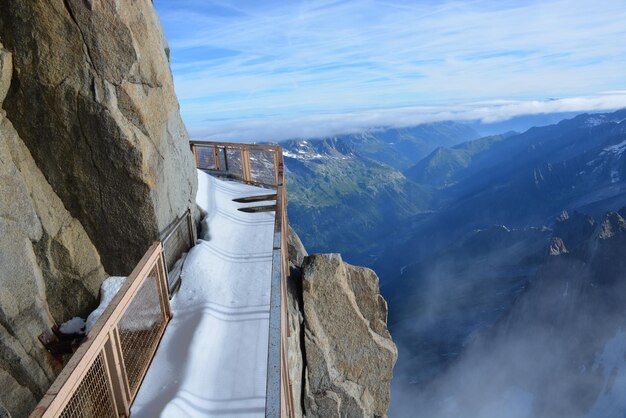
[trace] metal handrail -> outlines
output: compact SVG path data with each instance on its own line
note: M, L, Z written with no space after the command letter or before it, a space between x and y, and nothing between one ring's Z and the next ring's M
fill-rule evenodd
M249 183L276 189L276 214L274 230L270 303L268 354L265 416L273 418L294 416L294 403L287 363L287 337L289 336L287 290L286 282L289 270L287 240L288 223L287 210L287 194L284 173L284 163L282 147L275 145L191 141L190 143L198 168L216 175L225 175ZM255 152L271 153L273 161L272 168L274 182L258 182L251 169L250 153ZM219 151L226 155L230 151L239 151L243 173L234 173L230 170L222 171L219 159ZM214 167L203 166L199 154L200 149L208 151L208 155L213 155Z
M195 236L191 211L188 209L183 215L173 221L170 225L164 232L161 237L162 247L165 269L167 277L169 295L170 300L180 284L180 275L182 268L172 269L179 261L184 252L188 252L195 243ZM187 242L178 242L182 233L185 237Z
M31 414L31 418L49 418L61 416L95 416L128 417L130 413L130 406L146 373L160 340L171 317L171 311L167 291L164 266L160 242L155 242L147 251L73 356ZM148 311L157 309L160 313L160 322L147 331L149 338L141 327L146 327L145 318L138 320L133 315L136 310L146 310L146 296L153 296L157 292L156 306L147 305ZM129 345L125 343L133 338L133 331L137 338ZM131 319L124 316L127 312L131 313ZM148 317L148 322L156 319Z
M214 175L222 176L226 176L243 181L247 183L267 187L277 188L278 179L278 166L279 156L282 160L282 147L276 145L260 144L249 144L225 142L216 142L190 141L190 146L193 153L198 168ZM251 154L256 154L260 155L265 154L271 156L272 162L272 180L268 182L267 173L263 173L258 170L253 170ZM235 166L234 162L228 155L229 152L239 154L239 158L240 170L235 170Z

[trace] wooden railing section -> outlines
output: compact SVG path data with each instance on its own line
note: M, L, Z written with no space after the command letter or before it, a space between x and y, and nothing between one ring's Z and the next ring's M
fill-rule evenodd
M163 257L167 276L169 298L171 299L173 295L180 285L180 281L184 259L183 255L188 252L195 244L196 237L195 236L192 216L190 210L187 210L182 216L174 220L170 226L165 230L161 237Z
M284 164L282 147L273 145L256 145L222 142L208 142L192 141L191 146L198 168L213 174L225 176L253 184L276 188L276 216L274 231L271 286L266 398L266 407L265 416L269 418L294 417L294 403L287 362L287 338L289 334L288 322L287 279L289 272L287 237L288 228L287 205L287 194L284 173Z
M30 418L51 417L129 417L130 406L140 386L171 316L161 243L157 242L151 246L97 322L86 338L32 413Z
M243 181L247 183L276 188L279 181L278 159L282 160L282 147L273 145L264 145L218 142L212 142L190 141L191 147L198 168L213 174L225 176Z

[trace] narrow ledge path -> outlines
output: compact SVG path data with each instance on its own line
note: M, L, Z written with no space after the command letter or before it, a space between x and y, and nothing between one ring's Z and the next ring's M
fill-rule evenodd
M244 213L238 208L272 204L273 202L236 203L232 199L269 194L267 189L218 179L198 170L198 187L197 204L206 213L196 246L191 249L184 266L181 287L171 301L173 315L132 407L131 414L133 418L226 416L231 417L264 417L265 408L272 254L275 212Z

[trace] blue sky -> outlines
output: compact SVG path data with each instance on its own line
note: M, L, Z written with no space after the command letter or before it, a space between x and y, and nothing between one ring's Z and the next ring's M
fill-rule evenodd
M433 1L362 0L354 1L245 0L229 1L193 0L154 0L171 47L172 67L182 114L192 137L252 140L277 140L300 136L315 136L359 130L365 127L386 125L405 126L445 119L497 121L524 114L614 109L626 106L626 1L615 1Z

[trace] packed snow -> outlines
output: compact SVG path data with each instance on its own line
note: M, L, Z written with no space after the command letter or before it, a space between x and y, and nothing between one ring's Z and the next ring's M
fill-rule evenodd
M60 325L59 330L62 334L70 335L71 334L85 334L85 320L79 317L75 317Z
M196 246L191 249L183 267L181 288L172 300L172 317L131 410L132 417L198 417L203 416L264 417L265 409L271 268L275 212L246 213L236 210L241 207L267 205L271 202L256 202L252 204L235 203L231 199L268 194L268 190L235 182L219 180L199 171L197 203L206 213Z
M104 312L114 297L118 292L126 280L127 277L123 276L110 276L101 284L100 293L100 304L88 317L86 321L86 334L92 329L96 322Z

